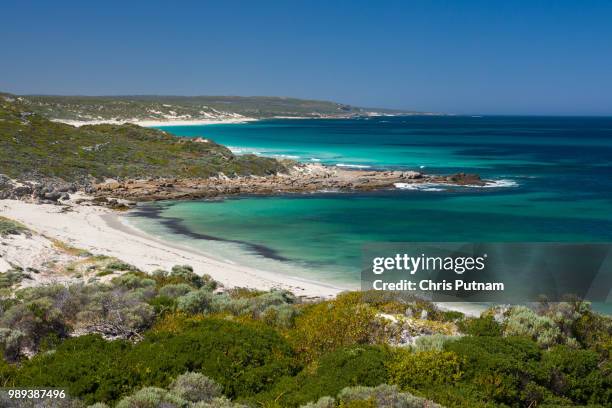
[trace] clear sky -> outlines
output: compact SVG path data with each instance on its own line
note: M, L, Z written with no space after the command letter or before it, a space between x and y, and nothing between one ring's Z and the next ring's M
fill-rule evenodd
M0 1L0 90L16 93L81 94L270 95L333 100L358 105L459 113L612 115L612 1L494 1L304 1L119 1Z

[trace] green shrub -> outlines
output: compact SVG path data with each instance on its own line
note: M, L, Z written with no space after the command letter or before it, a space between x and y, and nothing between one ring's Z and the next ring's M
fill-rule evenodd
M18 235L23 233L27 233L29 231L27 227L20 223L2 216L0 216L0 237L4 237L10 235Z
M551 318L539 315L529 308L522 306L514 306L508 313L503 332L505 336L523 336L531 338L543 347L549 347L562 342L561 332L559 328Z
M482 316L478 318L466 319L462 321L458 324L459 328L463 333L474 336L502 336L502 329L499 323L498 324L492 316Z
M138 269L132 265L131 265L119 260L114 260L110 262L105 267L107 271L135 271Z
M171 298L176 298L184 295L192 291L194 289L187 284L183 283L178 284L168 284L160 288L158 292L158 296L163 296Z
M206 319L186 325L179 333L158 332L146 335L143 341L135 345L123 365L131 368L130 373L140 384L165 387L176 377L186 371L200 372L220 384L223 388L224 394L230 397L254 395L267 389L279 378L294 373L293 353L290 347L274 330L258 324L241 324L225 320L213 319Z
M426 335L418 337L415 341L413 348L414 352L433 351L443 351L444 345L448 342L454 341L460 338L459 336L453 336L438 334L432 335Z
M6 288L10 288L15 285L21 283L25 279L31 279L29 275L23 272L22 268L12 268L7 271L0 274L0 289Z
M338 350L324 355L318 360L309 364L296 377L286 377L282 379L269 391L259 395L252 400L260 404L274 400L284 407L296 407L311 401L316 401L323 396L336 395L345 387L358 385L375 386L385 382L388 378L386 364L390 357L390 353L384 348L376 346L356 346Z
M220 397L222 390L220 386L212 380L202 374L193 372L188 372L176 378L170 385L170 391L174 394L190 402L198 402L202 401L206 402L210 402L215 398Z
M335 408L336 406L336 402L334 398L327 396L321 398L315 402L310 402L306 404L301 406L300 408Z
M385 384L374 387L367 387L361 386L345 388L339 393L338 398L340 407L352 407L369 406L358 404L371 403L371 407L380 408L443 408L443 407L427 399L415 396L409 393L402 393L396 386L392 386Z
M361 302L361 297L348 293L339 295L335 300L314 304L304 309L302 314L295 319L295 327L290 334L290 338L300 356L306 361L311 361L323 354L341 347L368 343L383 339L381 327L383 323L376 316L376 310L367 304Z
M192 267L188 265L175 265L165 280L168 283L184 283L197 288L204 288L210 291L212 291L217 288L218 284L208 275L199 276L194 272Z
M0 326L5 328L0 339L0 344L3 346L6 358L13 361L18 357L25 348L32 350L37 350L43 339L52 334L61 337L65 337L70 329L64 318L61 310L52 298L46 297L40 298L15 305L5 312L0 319Z
M452 384L458 381L462 377L461 365L461 361L456 353L447 351L435 351L413 352L406 350L397 350L393 359L389 364L389 376L392 383L398 385L404 390L410 391L433 385L442 384Z
M593 404L612 405L612 367L609 362L604 362L602 366L603 370L599 370L600 361L597 353L589 350L578 350L564 345L554 347L543 354L542 363L545 375L545 384L557 395L566 397L574 402L584 404Z
M116 277L111 280L111 283L115 286L122 287L130 290L142 288L154 288L156 284L154 280L135 273L127 273Z
M66 340L51 354L40 354L29 360L24 361L15 378L15 386L26 387L53 387L64 388L70 395L81 398L89 404L99 401L113 401L137 387L142 385L130 373L130 369L125 366L126 357L132 346L129 342L121 341L106 341L99 336L90 335Z
M58 346L54 353L38 355L31 360L25 361L15 377L15 384L21 386L41 386L66 388L69 394L83 399L86 403L114 401L138 388L145 387L168 387L174 378L187 371L200 372L218 382L227 396L249 396L264 391L274 384L279 378L293 374L295 370L291 348L276 332L260 325L242 324L216 319L206 319L186 327L179 333L148 333L142 342L134 344L123 341L106 341L97 336L84 336L66 340Z
M462 360L462 381L467 387L462 391L472 398L482 401L513 406L519 405L527 405L539 402L531 400L522 400L521 393L529 384L534 383L541 358L541 351L536 343L526 338L478 336L480 337L464 337L456 341L445 344L445 350L455 353Z
M177 310L192 314L207 313L211 311L212 308L213 294L205 289L201 289L186 294L177 298Z
M115 408L181 408L187 407L188 403L187 401L164 389L153 387L147 387L138 391L134 394L128 397L123 398L116 406Z

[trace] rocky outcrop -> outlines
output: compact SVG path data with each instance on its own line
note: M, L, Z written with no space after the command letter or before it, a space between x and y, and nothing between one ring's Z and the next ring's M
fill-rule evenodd
M33 201L39 203L57 203L61 201L69 199L69 195L78 191L93 192L92 185L88 183L69 183L62 180L54 179L42 179L31 181L20 181L14 180L4 175L0 174L0 199L16 199L29 201Z
M472 186L481 186L487 184L478 175L461 173L449 176L429 175L414 171L376 171L354 170L326 166L318 164L295 165L288 173L282 173L266 176L248 176L228 177L222 173L215 177L205 178L161 178L117 180L110 179L100 183L93 183L88 181L68 183L59 179L37 179L33 181L17 181L0 174L0 199L16 199L41 203L60 204L70 199L70 195L78 191L94 196L93 204L119 209L128 209L128 201L152 201L157 200L209 198L248 194L269 195L288 193L303 193L323 191L368 191L392 188L398 183L405 184L434 183L443 185Z
M370 171L342 169L320 165L297 165L287 174L279 174L262 177L253 176L229 178L222 174L216 177L201 179L160 179L109 181L95 185L95 195L102 197L114 197L137 201L150 201L155 200L209 198L235 195L258 194L269 195L287 193L302 193L322 191L367 191L391 188L397 183L433 183L463 185L485 185L478 175L469 175L462 173L451 176L442 176L428 175L414 171Z

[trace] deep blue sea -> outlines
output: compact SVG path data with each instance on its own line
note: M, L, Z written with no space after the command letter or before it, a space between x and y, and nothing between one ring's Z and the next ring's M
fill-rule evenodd
M371 242L439 241L503 242L508 241L545 242L612 242L612 118L554 117L489 117L413 116L409 117L385 117L339 120L267 120L242 124L172 127L162 129L184 137L202 136L228 146L236 153L251 153L340 166L413 169L433 173L469 172L498 181L498 188L441 188L429 186L418 190L395 189L371 193L327 193L270 197L247 197L210 201L170 202L149 204L146 208L148 217L135 215L131 220L139 228L215 254L223 258L289 273L297 273L332 282L354 282L358 279L362 245ZM182 234L173 226L222 239L217 241L201 240Z

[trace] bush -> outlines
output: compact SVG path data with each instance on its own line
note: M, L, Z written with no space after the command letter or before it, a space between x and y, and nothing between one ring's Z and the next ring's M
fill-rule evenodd
M194 272L192 267L188 265L175 265L166 279L166 282L171 283L184 283L197 288L204 288L210 291L212 291L217 288L218 284L208 275L199 276Z
M306 404L301 406L300 408L335 408L336 406L336 402L334 398L327 396L323 397L322 397L316 402L310 402Z
M127 273L116 277L111 280L111 283L115 286L121 287L132 290L142 288L155 288L156 282L152 279L147 278L138 274L132 273Z
M504 336L523 336L531 338L537 342L541 347L549 347L562 342L561 332L552 319L548 317L539 315L529 308L522 306L515 306L508 313L504 329Z
M106 341L97 335L89 335L69 339L60 344L53 354L40 354L29 360L24 361L20 369L15 375L15 386L24 387L51 387L64 388L70 395L82 398L88 405L98 401L110 402L115 400L127 392L140 385L124 365L126 357L132 346L129 342L121 341Z
M451 384L456 382L462 377L461 364L460 359L456 353L447 351L436 351L412 352L405 350L397 350L393 359L389 364L389 376L392 383L398 385L404 390L415 390L432 385L445 384Z
M335 395L345 387L359 385L375 386L385 382L387 378L386 364L390 357L389 352L384 348L377 346L356 346L338 350L325 355L318 360L305 367L297 376L283 378L269 391L252 399L260 405L266 402L275 401L284 407L296 407L311 401L315 401L324 396Z
M177 298L177 310L184 312L191 314L208 313L211 309L212 302L213 298L213 294L207 290L201 289L196 291L190 292L185 295L181 296Z
M483 316L473 319L468 319L461 321L458 325L461 331L466 334L474 336L502 336L502 329L499 323L495 320L493 316Z
M529 339L512 337L507 338L483 336L480 337L464 337L456 341L445 344L445 350L455 353L462 360L462 382L468 387L462 391L469 394L471 399L502 404L527 406L539 401L532 400L529 395L520 395L530 384L535 385L536 374L541 358L541 352L537 344Z
M174 378L187 371L199 372L217 381L228 396L249 396L266 390L280 378L294 373L293 354L288 344L274 331L259 325L249 325L214 319L206 319L182 328L180 333L148 333L142 342L134 344L123 341L106 341L99 337L91 335L68 339L58 346L54 353L38 355L24 363L15 378L16 386L58 387L65 388L69 394L83 399L87 403L102 402L112 402L135 389L142 387L168 387Z
M12 268L7 271L0 274L0 289L5 289L10 288L17 284L21 283L25 279L31 279L29 275L23 272L23 269L19 268Z
M36 351L44 338L50 335L55 335L61 337L66 337L70 329L63 316L62 311L56 304L52 298L46 297L15 305L5 312L0 319L0 326L5 328L0 339L0 344L3 346L6 358L13 362L25 349Z
M180 284L169 284L162 287L158 290L158 295L170 298L176 298L187 294L193 290L193 288L187 284L182 283Z
M117 404L115 408L182 408L188 405L187 401L163 389L154 387L148 387L140 390L131 396L124 398Z
M577 350L564 345L554 347L543 354L542 363L545 375L545 384L552 390L555 395L564 396L577 403L584 404L588 403L593 404L612 405L612 367L609 362L602 372L599 368L599 357L597 353L587 350Z
M432 335L426 335L418 337L415 341L413 348L414 352L433 351L442 351L445 344L449 342L454 341L460 338L459 336L453 336L438 334Z
M392 386L385 384L374 387L365 387L361 386L346 388L341 391L338 397L341 407L358 407L371 406L377 408L444 408L437 404L424 398L417 397L409 393L401 393L396 386ZM364 403L371 403L371 405L364 405Z
M221 396L221 387L211 379L199 373L192 372L188 372L181 375L174 380L170 386L170 391L174 394L190 402L201 402L199 401L209 402L216 398Z
M4 237L10 235L18 235L24 233L28 233L29 231L27 227L20 223L16 221L0 216L0 237Z
M135 271L138 269L132 265L131 265L119 260L113 260L107 264L105 269L112 272L117 271Z
M193 408L250 408L244 405L235 403L224 397L220 397L216 398L209 402L199 402L193 405Z
M376 311L368 305L360 302L360 298L349 293L339 295L335 300L313 304L304 309L302 314L295 319L295 328L290 334L290 338L300 356L306 361L312 361L322 354L332 351L341 347L368 343L383 340L382 328L383 324L376 316Z
M173 379L186 371L200 372L220 384L225 395L232 397L252 395L267 390L278 378L295 373L293 353L290 347L275 331L260 324L241 324L221 319L205 319L199 322L186 323L178 333L158 332L147 334L142 342L136 344L123 363L126 367L131 367L130 373L140 384L162 387L168 386Z

